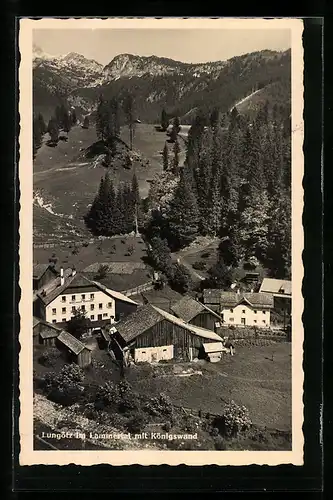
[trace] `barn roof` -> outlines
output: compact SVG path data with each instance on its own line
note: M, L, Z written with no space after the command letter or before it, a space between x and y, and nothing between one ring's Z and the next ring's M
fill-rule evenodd
M287 280L274 279L270 278L264 278L262 283L260 287L259 293L269 293L283 295L291 295L292 293L292 282Z
M39 280L47 270L47 269L51 267L54 272L55 272L52 266L49 265L51 264L35 264L33 267L33 278Z
M162 320L163 318L159 312L151 305L147 304L138 308L134 313L128 316L123 320L116 324L116 328L117 330L126 342L129 342Z
M185 321L190 321L203 311L208 311L218 318L220 317L213 311L205 305L189 296L185 296L175 304L171 308L172 312L178 317L179 317Z
M84 344L69 333L63 330L62 330L58 336L58 340L76 355L80 354L86 347Z
M63 285L58 286L49 293L44 296L42 294L38 294L38 297L42 300L45 305L49 304L62 293L65 293L66 289L70 287L71 288L89 286L94 285L109 296L115 299L134 304L137 304L133 300L121 293L109 289L100 283L89 279L85 276L81 274L75 274L74 276L70 276L67 280L66 278ZM60 277L59 280L60 283Z
M116 325L116 329L126 342L130 342L153 326L164 319L180 327L185 329L195 335L212 340L219 340L222 338L212 331L192 325L177 317L157 307L150 304L148 304L138 308L135 312Z
M156 310L166 319L174 324L183 328L198 336L212 340L216 340L220 341L221 337L214 332L210 330L206 329L187 323L183 320L165 311L160 309L155 306L151 306Z
M203 294L203 302L206 304L214 304L219 305L220 303L221 290L219 289L204 289Z

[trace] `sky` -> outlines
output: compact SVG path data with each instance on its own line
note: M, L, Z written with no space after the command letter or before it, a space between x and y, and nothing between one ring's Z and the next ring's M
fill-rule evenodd
M66 29L34 29L33 34L33 43L47 53L53 55L62 55L71 52L76 52L105 65L111 61L118 54L126 53L143 56L155 55L161 57L167 57L178 61L194 63L223 60L236 56L265 49L274 50L285 50L291 47L291 34L289 29L251 29L188 29L184 30L178 29L82 29L78 30Z

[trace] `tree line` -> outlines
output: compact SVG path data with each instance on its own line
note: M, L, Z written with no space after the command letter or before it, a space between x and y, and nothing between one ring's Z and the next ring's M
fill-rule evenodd
M127 234L133 231L137 231L140 219L141 204L137 178L134 173L131 183L126 183L120 184L116 189L108 171L100 182L98 192L85 218L85 223L94 235L100 235L111 236L119 234Z
M39 113L33 117L33 155L35 156L42 143L42 138L47 132L51 138L47 144L53 146L57 144L59 139L59 131L62 130L67 133L71 130L71 127L77 123L77 119L75 109L69 110L65 104L63 104L56 106L54 113L51 117L47 126L44 120L43 115Z
M199 235L209 235L221 237L219 249L219 265L228 268L237 267L241 261L246 261L254 257L269 269L273 277L285 277L289 275L291 255L291 166L290 149L291 135L289 110L282 106L269 106L267 102L251 119L238 113L235 108L231 113L221 114L217 108L208 115L198 114L188 134L186 159L183 167L173 173L180 178L170 200L164 208L158 207L152 210L146 228L147 236L151 239L156 237L167 241L169 248L174 251L188 245Z

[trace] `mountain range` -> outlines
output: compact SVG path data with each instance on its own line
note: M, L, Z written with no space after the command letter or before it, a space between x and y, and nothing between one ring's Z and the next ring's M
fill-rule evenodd
M282 106L290 106L290 89L291 55L290 50L279 52L267 50L238 56L228 60L202 63L186 63L162 57L152 56L140 56L129 54L120 54L115 57L105 66L80 54L72 52L66 55L54 56L44 53L40 48L33 46L33 99L35 112L41 112L47 120L53 114L55 106L65 101L76 108L78 114L87 114L95 110L98 97L102 93L105 97L120 96L129 89L135 98L137 118L149 122L158 122L163 107L172 116L191 116L194 109L220 107L221 111L226 111L236 103L256 90L261 89L262 100L269 100Z

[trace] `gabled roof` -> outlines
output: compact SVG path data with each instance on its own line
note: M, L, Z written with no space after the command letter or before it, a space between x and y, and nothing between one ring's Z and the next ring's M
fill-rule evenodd
M40 337L44 339L59 337L59 336L61 332L59 329L51 328L46 329L48 330L42 330L40 333Z
M282 295L291 295L292 293L292 282L287 280L283 280L270 278L264 278L260 287L259 293L264 293L262 292L270 293Z
M126 342L129 342L162 320L163 317L152 305L148 304L138 308L134 313L128 316L123 320L116 324L115 326L117 330Z
M220 303L221 289L204 289L203 294L203 302L206 304L212 304L219 305Z
M126 342L130 342L143 333L164 319L191 332L193 334L212 340L219 340L222 338L211 331L192 325L173 315L157 307L150 304L148 304L138 308L136 312L130 315L125 319L115 325L117 330Z
M33 316L33 328L39 324L41 324L48 327L49 328L59 332L61 331L61 328L58 327L54 324L48 322L40 318Z
M90 280L86 276L79 274L75 274L74 276L70 276L67 280L66 278L63 286L59 285L48 294L45 296L38 294L38 296L43 302L46 305L50 304L53 300L66 291L67 288L71 288L89 286L94 285L109 296L115 299L134 304L137 304L133 300L123 294L119 292L116 292L107 288L99 282Z
M33 267L33 279L35 279L39 280L47 270L47 269L51 268L51 269L56 275L56 272L54 268L49 264L35 264Z
M189 296L185 296L170 308L174 314L182 319L187 322L190 321L203 311L208 311L219 319L218 314L205 305Z
M264 293L247 293L225 292L221 292L220 301L221 307L235 307L239 304L245 302L251 306L254 307L272 308L274 304L274 300L272 295Z
M69 333L63 330L62 330L60 334L58 336L58 340L69 349L76 355L80 354L86 347L84 344Z

